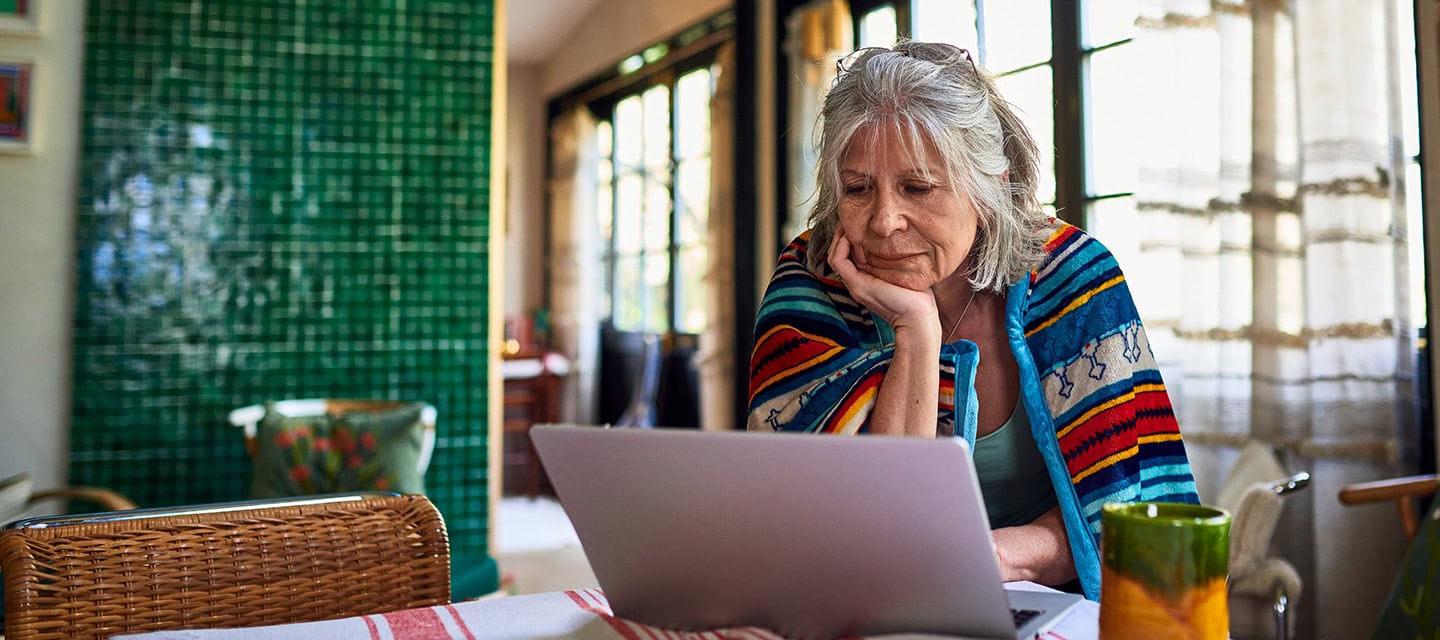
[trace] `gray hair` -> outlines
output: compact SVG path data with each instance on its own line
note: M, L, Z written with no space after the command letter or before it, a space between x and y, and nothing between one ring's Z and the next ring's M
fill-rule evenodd
M969 199L980 217L969 275L972 288L1000 293L1035 269L1044 257L1043 245L1050 232L1050 221L1037 200L1038 152L1035 141L1010 105L1000 96L992 78L973 63L968 52L950 44L900 42L892 49L873 47L859 50L839 62L840 72L823 105L815 203L810 216L809 262L812 269L824 264L839 220L840 160L861 129L872 125L889 127L906 142L915 160L922 160L927 140L939 152L948 183Z

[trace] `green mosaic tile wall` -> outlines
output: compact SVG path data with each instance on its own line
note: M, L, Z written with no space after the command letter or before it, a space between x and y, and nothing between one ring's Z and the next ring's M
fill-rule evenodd
M146 507L244 498L251 475L239 432L224 421L230 409L272 398L342 397L425 400L439 409L438 446L426 480L430 496L444 513L456 551L486 551L488 264L493 2L435 0L90 0L86 26L82 168L79 201L71 481L118 488Z

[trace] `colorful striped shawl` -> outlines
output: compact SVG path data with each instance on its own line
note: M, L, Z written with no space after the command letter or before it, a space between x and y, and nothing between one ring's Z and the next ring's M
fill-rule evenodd
M1065 519L1079 576L1087 597L1098 600L1100 511L1103 503L1138 501L1198 502L1191 471L1173 412L1145 333L1117 262L1104 246L1075 227L1060 222L1046 244L1047 259L1028 279L1012 286L1007 295L1007 328L1020 370L1021 389L1038 446L1047 463ZM751 362L749 429L841 433L863 432L893 352L893 329L855 301L826 265L816 274L806 267L808 232L795 239L782 253L757 317L756 345ZM964 340L941 348L938 420L974 443L974 344Z

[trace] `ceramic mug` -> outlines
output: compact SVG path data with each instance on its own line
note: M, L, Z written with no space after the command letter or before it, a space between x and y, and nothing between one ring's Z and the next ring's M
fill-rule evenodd
M1140 502L1105 504L1102 511L1102 585L1100 605L1100 637L1104 640L1181 638L1225 640L1228 636L1227 586L1230 516L1225 510L1210 506L1169 503Z

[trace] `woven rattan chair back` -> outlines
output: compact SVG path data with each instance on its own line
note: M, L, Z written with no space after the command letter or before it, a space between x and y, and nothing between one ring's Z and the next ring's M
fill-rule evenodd
M167 510L148 509L70 518L41 518L18 522L0 533L0 566L5 588L5 639L12 640L105 638L113 634L172 629L239 627L330 619L448 603L450 591L448 539L442 518L426 497L388 494L360 494L237 503Z

